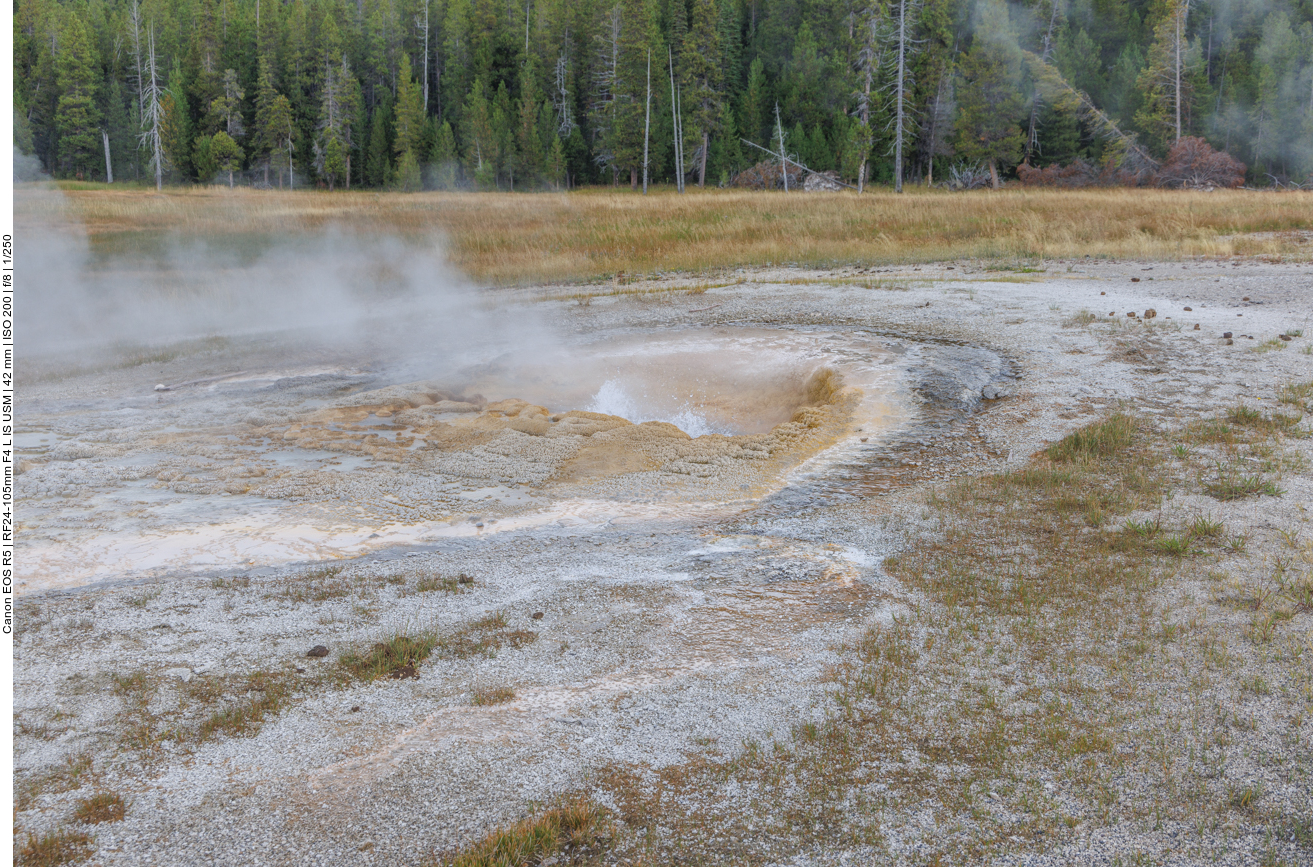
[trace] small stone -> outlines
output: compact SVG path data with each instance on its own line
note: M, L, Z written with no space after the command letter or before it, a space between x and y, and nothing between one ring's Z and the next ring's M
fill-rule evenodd
M458 583L462 585L469 585L474 583L474 579L470 576L464 573L460 573L458 577Z
M1110 311L1108 315L1111 316L1116 316L1115 311Z
M172 677L175 677L185 683L189 683L193 676L192 669L185 667L175 667L166 670L165 674Z
M398 667L389 673L390 678L395 679L418 678L418 673L414 663L407 663L406 665Z
M169 391L169 387L164 384L158 384L154 387L154 391L158 392L162 392Z
M1151 319L1156 317L1156 309L1150 308L1145 310L1144 317L1146 319Z
M1196 323L1193 328L1193 330L1200 330L1200 324Z
M544 612L535 612L530 616L534 620L541 620L544 616Z
M869 438L867 437L861 437L860 440L862 442L867 442Z
M1292 340L1291 336L1284 334L1279 335L1279 339L1285 342L1289 342Z
M1131 282L1136 283L1141 282L1140 278L1136 277L1132 277L1134 278L1131 278Z
M1231 338L1227 338L1224 342L1225 345L1233 345L1233 341Z
M309 650L305 655L309 658L322 658L328 656L329 650L325 645L316 645Z
M1182 309L1186 312L1192 312L1192 307L1187 306Z
M1101 297L1106 295L1106 292L1102 291L1099 293Z
M351 707L350 712L354 712L353 713L362 711L361 710L361 706L358 705L356 706Z
M1249 296L1244 296L1243 298L1242 296L1242 301L1247 302L1251 299L1250 298Z
M1233 336L1232 332L1228 331L1224 332L1223 331L1222 337L1225 339L1229 339Z
M1133 311L1128 311L1126 315L1127 317L1132 318L1137 318L1137 314Z

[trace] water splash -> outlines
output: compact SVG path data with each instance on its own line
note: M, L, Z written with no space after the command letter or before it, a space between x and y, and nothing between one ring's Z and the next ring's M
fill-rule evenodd
M650 421L658 421L672 424L694 438L713 433L733 435L734 431L718 428L709 423L705 417L692 409L685 403L678 412L670 413L654 412L642 407L616 379L606 381L599 389L588 408L589 411L617 416L638 424Z

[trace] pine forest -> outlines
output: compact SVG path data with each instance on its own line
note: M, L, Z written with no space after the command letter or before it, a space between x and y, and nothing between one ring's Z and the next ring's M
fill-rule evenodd
M534 191L592 185L731 185L787 154L790 170L822 173L852 187L915 184L996 185L1013 180L1052 184L1189 182L1191 170L1225 185L1296 186L1313 181L1313 0L743 0L15 0L15 144L55 177L155 185L199 183L285 187Z

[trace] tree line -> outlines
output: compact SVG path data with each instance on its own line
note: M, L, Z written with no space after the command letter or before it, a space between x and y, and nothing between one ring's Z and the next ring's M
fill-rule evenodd
M722 184L772 151L856 185L941 181L955 167L976 166L995 183L1018 172L1075 164L1136 171L1137 163L1161 161L1182 138L1198 137L1247 163L1250 183L1298 183L1313 180L1313 0L843 0L16 0L14 37L16 145L57 177L158 183L212 182L325 187L539 189L594 184Z

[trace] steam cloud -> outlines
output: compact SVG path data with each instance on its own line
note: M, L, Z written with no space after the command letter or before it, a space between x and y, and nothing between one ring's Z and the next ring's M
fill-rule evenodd
M107 359L124 347L140 348L205 337L271 336L296 344L367 354L396 368L395 374L424 378L492 357L511 348L521 351L549 340L531 310L499 311L444 260L441 243L436 237L422 243L374 234L353 234L349 227L331 227L315 234L299 231L279 238L241 237L208 242L167 236L158 248L107 253L90 245L85 229L70 214L61 192L48 183L27 184L17 193L21 257L16 264L23 288L17 318L18 351L27 358L81 356L81 362ZM32 169L15 154L15 177Z

